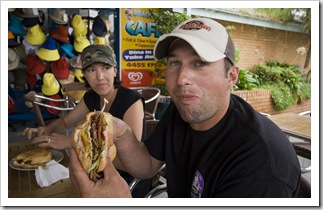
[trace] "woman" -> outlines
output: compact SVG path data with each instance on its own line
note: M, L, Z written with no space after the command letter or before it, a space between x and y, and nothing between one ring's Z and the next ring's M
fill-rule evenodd
M38 136L31 142L43 147L50 147L56 149L61 149L70 148L72 144L72 140L70 136L59 134L76 125L85 119L87 113L97 110L108 112L124 121L133 129L134 133L138 139L142 140L146 138L144 110L144 99L138 92L121 86L121 82L118 80L117 73L115 55L113 51L109 46L103 45L90 45L83 50L81 55L83 75L86 83L91 89L85 93L83 99L79 102L77 106L64 117L58 119L45 127L31 128L27 128L21 133L30 139L35 133ZM117 156L113 163L128 183L134 178L127 173L122 171L123 167ZM140 185L145 185L142 193L137 194L134 190L135 197L143 197L148 191L150 187L150 179ZM104 98L110 103L104 105ZM140 186L135 188L140 189Z

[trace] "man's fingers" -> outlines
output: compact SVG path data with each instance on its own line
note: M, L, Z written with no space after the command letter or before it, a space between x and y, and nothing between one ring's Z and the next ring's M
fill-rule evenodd
M120 175L119 174L112 163L111 159L108 156L107 158L107 162L105 167L103 171L105 179L109 179L108 178L116 175Z
M86 186L90 186L92 184L93 187L93 184L91 180L89 180L88 176L84 170L80 162L74 149L75 148L71 148L70 151L70 161L69 165L70 179L75 189L82 194L84 193L83 191L87 189Z

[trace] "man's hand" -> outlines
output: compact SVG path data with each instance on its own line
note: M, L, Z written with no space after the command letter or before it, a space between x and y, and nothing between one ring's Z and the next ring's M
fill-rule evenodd
M74 187L81 197L104 198L102 197L113 198L122 197L130 199L131 195L128 184L126 182L120 175L115 168L111 162L110 158L108 157L107 163L105 168L103 172L104 173L104 177L96 182L91 181L88 176L84 170L80 162L74 149L72 148L70 151L70 164L69 162L70 179Z

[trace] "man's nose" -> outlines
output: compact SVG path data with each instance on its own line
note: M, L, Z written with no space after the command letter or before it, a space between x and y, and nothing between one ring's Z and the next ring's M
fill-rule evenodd
M178 72L177 79L177 84L180 86L184 86L192 83L190 81L191 75L191 70L189 66L183 65L182 65L179 70Z

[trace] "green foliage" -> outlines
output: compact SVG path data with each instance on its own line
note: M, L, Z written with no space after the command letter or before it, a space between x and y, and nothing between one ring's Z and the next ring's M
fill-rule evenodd
M156 30L162 34L166 34L171 32L174 28L182 22L190 18L186 13L182 13L174 12L169 11L169 9L161 8L157 10L155 9L149 9L149 12L151 16L156 24Z
M311 90L310 89L310 83L308 82L303 74L301 74L299 67L285 63L280 63L276 61L269 61L257 65L251 70L259 77L260 87L272 89L272 97L274 102L277 109L282 110L288 108L296 102L300 102L304 99L309 99Z
M240 69L238 77L238 80L233 89L236 90L251 90L259 86L259 82L258 77L257 75L248 70Z
M269 18L274 21L276 20L277 21L285 23L290 22L302 22L303 26L303 30L307 32L311 30L311 8L256 8L254 13L259 15L263 15L265 17Z
M275 108L279 110L284 110L288 108L294 104L295 100L294 96L288 87L282 84L282 82L279 82L275 84L267 84L262 87L262 88L269 89L272 91L272 98L275 105Z

